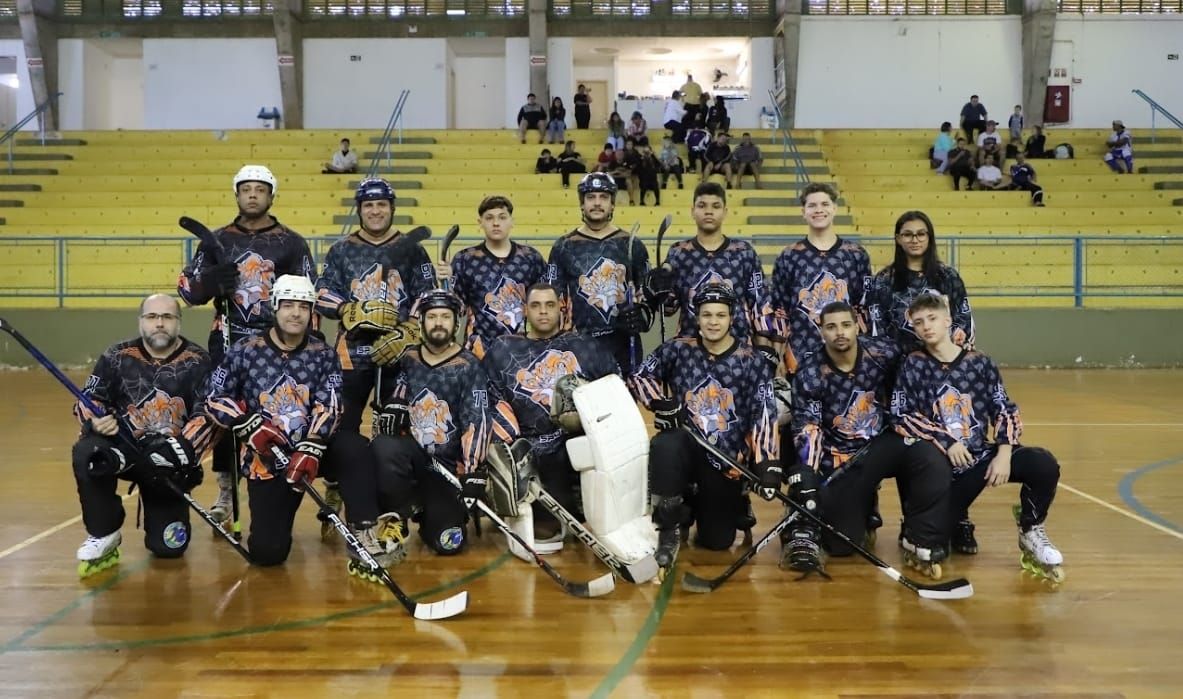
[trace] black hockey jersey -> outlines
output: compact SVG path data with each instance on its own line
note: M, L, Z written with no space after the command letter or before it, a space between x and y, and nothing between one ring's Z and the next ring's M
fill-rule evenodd
M642 303L640 292L647 280L649 264L648 251L639 239L633 241L631 272L629 268L628 232L618 228L604 239L586 236L577 229L566 234L555 242L549 254L547 280L559 290L564 307L566 322L564 327L595 337L613 333L613 323L618 307L626 305L630 283L634 292L634 302Z
M494 339L506 334L521 334L525 329L525 296L528 288L546 277L547 267L541 255L535 248L511 241L511 251L505 258L499 257L490 252L484 243L464 249L454 256L451 262L453 277L452 291L465 303L468 318L466 345L478 358L482 358Z
M944 451L961 441L973 457L975 465L992 454L994 443L1018 445L1022 427L1018 406L1008 396L997 367L988 356L973 350L963 350L952 362L944 363L924 351L913 352L903 359L892 399L891 410L899 432L905 436L929 440Z
M794 376L793 411L794 440L800 462L811 467L826 477L839 468L865 445L890 426L889 395L900 356L899 348L891 339L860 337L858 341L856 364L849 374L836 368L824 348L801 364Z
M123 416L137 439L153 434L176 436L182 435L191 442L198 456L208 447L214 435L214 426L204 411L204 402L212 366L209 354L198 345L182 337L180 347L166 359L155 359L148 352L140 338L120 342L107 349L98 360L83 389L83 393L107 413ZM75 414L81 422L97 417L79 401L75 407Z
M636 396L649 408L653 400L669 396L681 401L689 422L705 437L724 451L751 465L781 458L777 422L778 410L772 385L772 368L749 345L736 341L728 351L718 356L711 355L697 338L676 338L661 345L647 357L631 380Z
M590 381L619 371L611 352L594 339L568 331L548 339L530 339L524 336L505 335L494 341L483 361L489 380L490 396L495 412L494 436L506 442L522 437L530 440L539 453L550 453L562 446L564 433L550 420L551 401L555 384L562 375L576 374Z
M334 243L327 254L323 273L317 283L317 312L329 319L340 320L338 309L344 302L378 300L390 303L398 308L400 322L407 320L419 295L435 286L434 269L426 252L421 245L400 244L403 235L397 235L379 244L370 243L357 231ZM347 338L339 325L335 346L343 370L368 367L371 363L370 346L381 334L377 332L365 332Z
M667 316L681 310L678 335L688 337L696 335L698 328L693 298L701 288L710 283L722 283L735 291L742 310L733 315L731 333L738 339L751 343L754 334L773 338L777 333L771 296L758 255L748 242L724 237L723 245L717 251L708 251L695 239L681 241L670 248L665 261L674 271L674 297L666 303L664 311Z
M917 336L907 315L907 309L916 298L925 293L947 296L952 316L952 340L959 345L972 347L975 340L975 328L971 310L964 283L956 270L940 263L937 278L929 281L922 272L908 270L905 289L898 291L893 288L894 268L889 266L875 276L867 290L867 311L872 335L890 337L898 343L905 354L924 347L923 341Z

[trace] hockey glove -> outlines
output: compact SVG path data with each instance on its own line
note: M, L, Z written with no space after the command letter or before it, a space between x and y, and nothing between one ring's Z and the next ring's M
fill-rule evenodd
M237 264L233 262L225 262L208 267L204 273L208 278L209 288L215 297L228 297L233 295L238 288L239 272Z
M654 427L659 431L677 430L685 423L683 406L677 400L666 398L652 400L650 407L654 414Z
M171 482L183 491L187 492L200 485L203 479L203 473L198 459L191 443L183 437L171 437L163 435L154 435L145 440L143 447L143 459L156 477L166 479Z
M91 476L96 478L119 477L123 476L131 470L132 464L122 450L109 444L96 446L93 452L88 456L87 465L88 471Z
M410 425L409 412L409 406L401 399L396 398L382 407L374 419L377 426L377 434L389 436L397 436L405 434L409 429Z
M773 500L779 491L783 478L783 472L779 461L771 460L756 464L755 471L759 476L759 482L755 490L758 495L768 501Z
M371 345L371 355L375 363L379 366L388 366L397 363L409 347L420 343L421 332L418 323L413 321L408 321L399 324L391 331L380 338Z
M372 300L348 302L342 304L338 308L341 325L347 334L351 334L363 331L380 331L384 332L393 330L398 322L398 312L395 306L385 301Z
M797 464L789 469L788 480L788 492L789 498L806 509L820 515L818 496L818 481L816 472L809 466L802 464Z
M256 454L264 458L269 456L271 447L275 444L286 449L289 443L287 438L281 430L257 413L253 413L245 416L237 425L232 428L232 432L239 441L245 444Z
M319 463L325 452L325 446L317 442L306 440L298 443L295 450L291 455L286 472L286 481L292 485L294 490L302 492L301 482L306 478L310 485L316 479L319 468Z
M626 308L618 308L618 312L613 321L613 327L616 332L631 335L641 334L647 331L652 323L652 315L646 307L639 305L633 305Z
M674 288L674 274L672 270L666 266L663 266L652 269L649 273L647 281L646 292L649 298L653 301L659 303L663 303L667 297L673 294Z

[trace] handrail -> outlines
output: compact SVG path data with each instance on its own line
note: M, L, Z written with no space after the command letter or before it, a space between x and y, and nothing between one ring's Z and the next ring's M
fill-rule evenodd
M404 89L400 92L379 142L377 150L367 169L365 178L369 179L376 176L381 165L384 152L388 166L393 166L393 155L390 149L390 145L394 129L398 129L398 143L402 145L402 113L410 94L410 90ZM352 219L356 209L356 202L350 205L345 222L342 229L341 236L345 236L349 234L353 226Z
M1151 142L1155 142L1156 136L1155 114L1159 112L1177 127L1183 130L1183 121L1177 118L1140 89L1133 89L1132 93L1136 95L1148 103L1151 109Z
M58 92L50 96L24 117L0 137L0 144L8 142L8 173L12 174L14 170L14 143L16 134L30 121L45 112L63 93ZM41 144L45 146L45 122L42 118L39 122L39 127Z
M768 95L777 119L778 133L783 137L782 163L792 159L795 169L795 175L799 186L805 186L810 180L806 167L790 131L786 126L783 113L772 90L768 90Z

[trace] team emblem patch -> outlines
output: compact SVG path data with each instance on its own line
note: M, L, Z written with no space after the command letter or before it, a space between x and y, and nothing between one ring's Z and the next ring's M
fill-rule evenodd
M162 536L163 541L166 546L171 549L179 549L185 546L189 540L189 531L187 526L181 521L174 521L166 526L163 531Z

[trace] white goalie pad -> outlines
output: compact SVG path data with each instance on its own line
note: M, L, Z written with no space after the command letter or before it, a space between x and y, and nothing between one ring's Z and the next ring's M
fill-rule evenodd
M568 439L566 446L573 468L580 473L583 505L588 527L614 555L631 564L656 552L657 534L648 512L648 473L649 439L642 416L624 382L619 376L611 375L576 388L573 394L585 435Z

